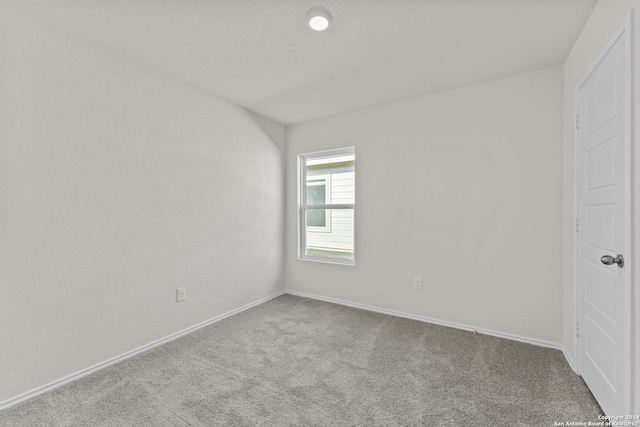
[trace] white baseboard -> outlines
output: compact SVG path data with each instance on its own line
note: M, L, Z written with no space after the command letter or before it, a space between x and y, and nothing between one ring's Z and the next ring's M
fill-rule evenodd
M383 308L325 297L292 290L285 290L285 293L289 294L323 301L347 306L390 315L449 327L469 331L474 331L478 333L511 340L553 349L562 350L563 346L559 344L531 338L480 328L467 325L420 316Z
M78 379L134 356L189 334L226 318L264 303L285 293L283 290L238 308L165 337L115 357L52 382L4 401L0 403L0 410L2 410L19 403Z
M573 357L571 355L568 351L563 345L561 349L564 356L573 372L578 375L577 365L576 364Z

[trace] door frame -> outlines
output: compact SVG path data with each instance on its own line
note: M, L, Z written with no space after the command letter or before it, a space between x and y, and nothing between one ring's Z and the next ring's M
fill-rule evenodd
M634 212L633 179L634 174L632 160L634 136L633 131L634 127L633 96L634 89L633 80L633 50L634 10L630 10L623 22L596 58L591 62L582 78L578 81L574 89L574 115L576 122L574 129L574 217L576 224L574 235L573 265L574 271L573 285L574 289L574 323L576 330L573 335L574 351L574 365L576 374L580 375L580 344L578 334L578 327L582 312L581 300L582 290L580 286L579 267L579 247L578 234L579 202L578 175L580 171L579 150L579 134L576 130L579 110L578 93L600 64L606 55L621 37L626 38L626 46L625 51L627 74L626 84L630 89L625 97L627 128L627 136L625 140L626 176L627 187L626 192L628 237L625 243L625 258L630 261L624 265L629 269L629 286L625 295L628 306L628 314L626 330L628 348L624 367L628 380L624 387L623 393L624 399L623 406L625 413L632 414L633 388L635 375L634 366L634 346L635 328L633 324L635 300L633 300L635 284L635 254L633 238L635 229L633 216Z

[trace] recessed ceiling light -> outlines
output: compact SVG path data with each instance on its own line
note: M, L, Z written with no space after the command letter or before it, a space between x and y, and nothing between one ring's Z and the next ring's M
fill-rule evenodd
M310 28L316 31L323 31L328 28L332 21L332 15L327 11L323 9L318 8L314 8L309 11L306 16Z

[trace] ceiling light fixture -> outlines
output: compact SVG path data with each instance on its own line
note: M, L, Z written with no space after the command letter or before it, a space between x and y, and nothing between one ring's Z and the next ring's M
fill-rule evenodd
M310 28L316 31L323 31L328 28L332 21L332 15L327 11L323 9L318 8L314 8L309 11L306 16Z

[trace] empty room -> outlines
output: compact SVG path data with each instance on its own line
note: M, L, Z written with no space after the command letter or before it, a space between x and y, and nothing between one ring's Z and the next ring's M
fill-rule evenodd
M640 153L633 141L639 123L640 41L636 27L638 0L0 0L0 426L640 426L640 297L636 286L637 248L640 243Z

